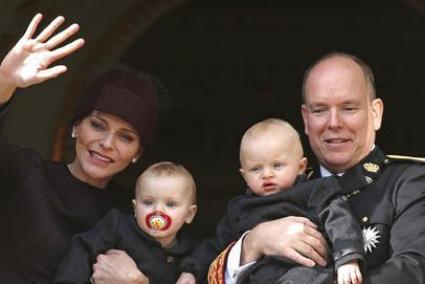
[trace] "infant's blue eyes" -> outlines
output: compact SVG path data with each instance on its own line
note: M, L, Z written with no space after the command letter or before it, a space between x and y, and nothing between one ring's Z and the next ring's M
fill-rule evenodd
M172 208L177 206L177 202L173 201L169 201L165 203L165 206L171 208ZM154 204L154 201L148 200L144 200L143 199L142 204L146 206L150 206Z
M262 169L258 167L254 167L250 169L250 172L255 173L259 173L261 170Z
M260 167L254 167L250 169L249 172L256 174L262 173L264 170L264 168ZM274 164L273 164L271 169L274 170L279 170L283 168L284 166L284 164L282 163L276 163Z

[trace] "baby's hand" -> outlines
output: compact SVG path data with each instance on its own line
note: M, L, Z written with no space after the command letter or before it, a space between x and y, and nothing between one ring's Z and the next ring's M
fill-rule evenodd
M194 275L190 273L186 272L182 272L180 276L176 283L177 284L196 284L196 279Z
M337 273L337 283L340 284L361 284L362 282L362 276L359 268L358 261L354 260L339 267Z

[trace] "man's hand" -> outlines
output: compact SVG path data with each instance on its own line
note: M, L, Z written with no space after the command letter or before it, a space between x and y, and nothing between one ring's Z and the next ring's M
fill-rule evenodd
M327 247L326 242L322 235L317 230L317 226L306 218L300 217L287 217L262 223L258 225L244 237L242 248L241 265L258 259L264 255L276 255L284 257L302 265L311 267L317 265L326 266L327 252Z
M136 264L124 251L112 249L103 254L98 255L96 259L97 261L93 266L93 273L92 278L96 284L119 284L132 283L149 284L149 280L138 268Z
M196 279L194 275L190 273L184 272L182 272L176 283L177 284L196 284Z
M61 47L58 47L79 30L78 24L72 24L62 31L55 34L55 31L61 26L65 19L61 16L56 17L50 24L35 37L34 36L37 28L40 23L42 18L42 14L36 14L22 37L9 52L3 60L0 66L0 103L6 102L12 94L5 92L11 89L14 91L17 87L25 87L42 82L48 79L53 78L65 72L68 69L63 64L48 68L52 63L72 53L84 45L84 39L77 39Z
M340 266L337 271L337 283L340 284L361 284L362 282L362 276L359 267L358 262L355 260Z

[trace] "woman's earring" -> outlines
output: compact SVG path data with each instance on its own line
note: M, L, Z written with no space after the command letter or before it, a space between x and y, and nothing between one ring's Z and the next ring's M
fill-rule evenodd
M138 159L138 157L134 157L131 161L133 164L137 163Z
M71 133L71 137L74 138L76 138L76 133L74 129L73 129Z

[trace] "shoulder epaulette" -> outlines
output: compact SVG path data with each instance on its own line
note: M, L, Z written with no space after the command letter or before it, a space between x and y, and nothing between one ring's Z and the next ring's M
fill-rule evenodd
M408 156L398 155L388 155L386 156L389 160L393 161L406 162L410 162L422 164L425 164L425 158L419 157Z

